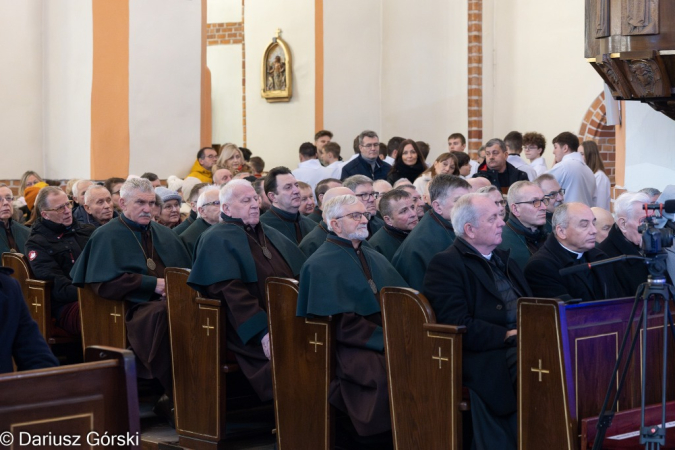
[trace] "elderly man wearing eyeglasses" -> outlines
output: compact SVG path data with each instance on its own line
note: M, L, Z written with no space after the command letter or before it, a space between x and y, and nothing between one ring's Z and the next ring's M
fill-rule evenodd
M220 219L220 214L219 187L214 185L209 185L202 190L196 202L197 214L197 219L184 231L179 235L185 244L191 256L193 255L195 245L199 236L211 226L218 223Z
M537 184L527 181L519 181L510 186L507 197L510 213L502 233L502 242L498 247L504 250L510 249L510 256L522 270L532 255L538 251L545 242L547 234L544 230L546 219L547 206L551 201Z
M330 403L349 416L349 428L356 433L338 428L338 440L355 441L344 448L365 448L363 444L371 444L366 448L391 448L391 427L384 354L379 292L385 286L407 287L406 283L385 257L364 242L368 234L369 213L363 202L353 195L340 195L324 202L323 209L324 218L328 228L331 232L321 246L305 263L301 268L297 316L331 316L335 327L337 363L336 376L331 384L329 399Z
M560 185L554 176L550 174L542 174L533 181L541 188L544 193L550 200L547 207L545 230L548 234L552 232L552 227L551 223L553 214L556 208L565 202L565 189L562 189Z
M366 210L370 215L367 225L368 233L368 239L374 235L378 230L384 226L384 220L377 216L377 200L380 195L374 188L373 180L363 175L355 175L348 178L343 181L343 186L353 191L355 195L361 202L365 206Z

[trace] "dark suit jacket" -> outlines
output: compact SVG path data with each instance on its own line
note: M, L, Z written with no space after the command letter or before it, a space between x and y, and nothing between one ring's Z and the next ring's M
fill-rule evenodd
M492 169L488 169L486 164L484 163L480 165L478 170L472 178L481 177L487 178L491 183L493 185L500 189L509 187L514 183L518 181L528 181L529 179L527 173L521 171L511 164L507 162L506 165L506 172L508 180L506 186L500 186L498 172Z
M634 260L622 261L611 265L615 273L620 291L620 295L626 297L635 296L637 289L641 283L646 282L649 274L647 265L644 261ZM598 244L597 248L603 251L609 257L614 257L622 255L628 255L641 256L639 248L625 238L616 224L612 226L607 238L602 243Z
M505 305L498 291L490 264L463 240L463 239L457 238L449 248L435 255L429 264L424 281L423 293L430 302L439 323L467 326L467 332L463 339L463 374L464 384L481 397L497 415L505 415L516 411L516 397L510 379L506 358L507 345L504 340L507 332L507 314ZM507 266L507 274L515 288L525 296L531 296L531 291L521 271L515 262L509 258L509 252L495 249L493 253L498 255Z
M343 181L347 178L354 175L363 175L375 180L386 180L391 167L388 163L387 163L378 159L377 158L374 171L368 162L359 155L359 156L344 166L341 173L341 180Z
M616 298L621 297L614 271L611 265L598 266L591 270L589 277L588 272L578 272L570 275L562 276L558 273L560 269L579 264L575 256L563 248L552 233L542 248L531 257L525 268L525 276L535 296L546 298L559 298L563 300L580 299L584 301ZM584 253L588 263L608 258L606 254L600 250L595 248Z
M13 372L12 359L13 357L18 370L28 370L58 366L59 364L41 335L37 325L31 317L27 306L20 289L18 282L10 277L11 269L0 268L0 373Z

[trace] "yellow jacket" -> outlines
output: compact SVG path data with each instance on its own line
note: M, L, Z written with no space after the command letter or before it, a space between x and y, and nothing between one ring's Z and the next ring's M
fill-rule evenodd
M205 183L213 183L212 175L211 171L204 168L200 165L197 159L192 167L190 172L187 177L194 177L200 180Z

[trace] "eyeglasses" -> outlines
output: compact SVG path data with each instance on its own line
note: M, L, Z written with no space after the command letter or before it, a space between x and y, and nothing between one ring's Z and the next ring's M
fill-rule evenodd
M539 148L539 147L535 145L532 145L528 146L523 146L523 149L526 150L538 150Z
M3 202L3 201L9 203L13 203L11 202L15 199L11 196L6 196L8 197L0 197L0 204L4 203Z
M202 207L211 206L209 205L214 205L219 206L221 204L219 200L215 200L217 201L214 201L206 203L203 204Z
M371 143L367 144L363 144L361 145L362 147L371 149L374 148L379 148L379 143Z
M336 220L339 219L346 217L350 217L354 220L356 221L360 221L362 217L364 217L368 220L370 220L371 216L371 214L367 212L356 212L352 213L341 216L335 218Z
M56 212L60 214L64 213L67 209L65 208L72 209L73 205L73 201L69 201L55 208L49 209L43 209L43 211L52 211Z
M545 196L541 199L532 200L532 201L517 202L514 204L531 204L534 208L538 208L543 203L547 207L551 199Z
M373 192L369 193L355 194L355 196L360 198L363 201L367 201L371 196L375 199L377 199L380 195L380 193L378 192Z
M495 204L500 207L504 207L506 205L506 201L505 200L501 200L499 201L495 201Z
M547 197L551 198L556 197L559 195L561 195L561 196L565 194L565 189L561 189L558 191L553 191L546 195L545 197Z

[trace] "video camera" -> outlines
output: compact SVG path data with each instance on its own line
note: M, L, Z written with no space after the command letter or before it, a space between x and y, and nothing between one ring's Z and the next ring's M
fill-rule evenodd
M647 216L645 222L638 227L638 231L642 234L642 247L646 256L651 257L660 254L665 253L665 249L671 247L674 242L674 236L675 224L671 220L664 217L664 213L671 214L675 213L675 200L668 200L664 203L654 203L644 204L643 208ZM665 226L661 228L656 227L664 222L662 219L666 220ZM649 211L655 211L653 215L649 215Z

